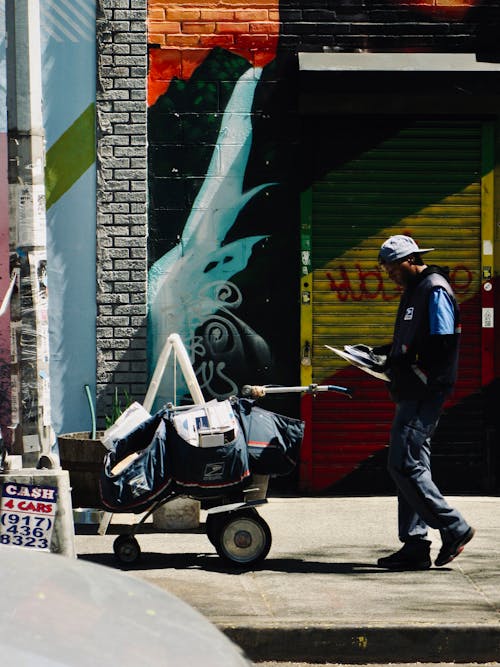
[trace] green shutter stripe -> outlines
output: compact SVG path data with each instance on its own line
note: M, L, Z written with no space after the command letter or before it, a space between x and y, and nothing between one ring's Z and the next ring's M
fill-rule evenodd
M45 181L46 189L46 206L47 210L62 196L66 193L95 161L95 104L91 103L79 117L59 138L46 153Z
M464 235L468 228L467 219L474 226L480 213L480 187L481 159L478 145L481 135L481 124L475 121L449 121L445 127L441 121L415 123L396 132L394 136L326 175L312 186L313 204L314 243L312 261L314 269L322 267L367 239L390 227L397 229L406 226L428 227L427 233L438 243L439 236L460 244L462 240L455 234L458 227Z

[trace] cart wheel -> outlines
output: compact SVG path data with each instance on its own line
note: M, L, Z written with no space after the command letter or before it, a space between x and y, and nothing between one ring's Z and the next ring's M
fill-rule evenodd
M113 549L116 556L119 561L126 564L130 564L135 562L140 558L141 554L140 546L135 537L127 535L119 535L115 540L113 544Z
M216 547L218 542L219 534L228 517L228 513L216 513L212 514L207 514L205 526L206 535L213 546ZM238 510L238 516L253 516L257 515L257 509L250 507L249 507Z
M244 511L231 513L222 525L217 537L215 547L218 554L225 562L235 566L244 568L250 565L255 565L263 561L269 552L272 541L270 528L266 522L255 510L251 512Z
M217 542L217 537L219 532L221 528L222 519L220 515L216 514L208 514L206 519L205 528L207 537L213 546L215 547Z

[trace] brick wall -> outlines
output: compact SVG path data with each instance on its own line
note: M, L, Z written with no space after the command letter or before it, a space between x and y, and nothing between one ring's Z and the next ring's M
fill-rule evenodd
M192 73L193 63L199 60L197 52L218 46L242 55L257 66L268 61L262 51L275 51L278 40L280 49L301 50L329 50L354 51L362 49L386 51L429 50L436 52L469 52L477 50L498 51L498 29L500 25L500 3L496 0L393 0L370 2L363 0L280 0L254 0L250 4L235 0L222 3L212 0L202 0L187 4L154 0L149 0L149 43L163 50L164 70L170 72L177 70L175 75L185 79Z
M145 392L147 377L146 355L147 205L147 166L146 89L147 63L146 0L97 0L97 88L96 92L97 144L97 411L101 425L104 414L109 414L115 387L122 398L126 391L133 399L141 400Z
M213 48L218 47L244 57L255 66L263 66L275 57L278 42L279 28L279 0L255 0L251 3L246 3L241 0L221 3L210 0L200 0L187 4L162 0L149 0L148 22L149 44L154 50L151 60L151 76L149 82L149 103L153 104L173 77L187 80L199 64Z
M480 48L480 42L487 41L493 46L493 42L498 40L498 29L500 22L500 3L496 0L395 0L368 2L364 0L334 0L326 4L320 0L304 0L299 3L292 0L284 0L280 4L280 19L282 23L280 42L282 48L312 51L330 50L347 51L365 50L390 52L421 51L446 52L473 52ZM496 23L496 36L494 40L490 27Z

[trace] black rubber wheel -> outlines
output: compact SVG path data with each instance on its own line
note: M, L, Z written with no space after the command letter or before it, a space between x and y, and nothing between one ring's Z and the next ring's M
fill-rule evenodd
M216 547L217 545L219 533L228 517L229 513L219 512L217 513L208 513L206 518L205 527L206 535L213 546ZM248 507L237 510L239 516L246 515L253 516L257 514L256 508Z
M241 568L247 568L261 563L266 557L271 547L272 540L270 528L264 519L254 510L249 512L246 508L245 510L233 512L227 516L225 521L221 526L217 536L215 547L218 554L225 563Z
M140 559L141 553L140 545L135 537L127 535L119 535L115 540L113 544L113 548L115 555L119 561L125 564L130 564L135 562Z
M207 537L213 546L215 547L217 542L217 536L221 528L221 524L223 523L223 517L226 515L216 514L208 514L206 519L205 526L206 533Z

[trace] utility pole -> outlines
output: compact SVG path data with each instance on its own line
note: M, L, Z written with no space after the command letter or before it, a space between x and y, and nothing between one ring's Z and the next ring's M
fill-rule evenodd
M42 90L39 0L6 0L8 172L11 270L19 272L19 284L11 299L11 368L12 398L13 456L7 457L5 469L0 472L0 533L3 544L14 544L21 547L48 550L71 557L76 557L69 473L61 468L51 453L53 435L50 422L48 321L46 270L46 231L44 174L45 170L45 149L42 107ZM27 514L21 499L46 498L42 516L37 502ZM24 533L18 532L13 536L8 532L9 520L23 522Z
M53 437L50 421L49 354L46 271L46 230L44 173L45 163L45 142L42 111L42 86L39 0L6 0L7 62L8 167L11 269L18 266L21 279L11 301L11 322L13 454L22 454L24 468L38 462L41 453L49 455Z

